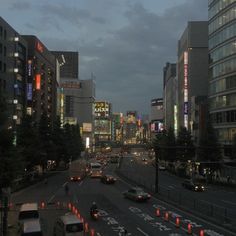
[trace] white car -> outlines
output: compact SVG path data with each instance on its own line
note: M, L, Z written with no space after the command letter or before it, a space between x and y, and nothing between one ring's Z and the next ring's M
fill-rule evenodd
M166 167L161 165L159 165L159 170L164 171L166 170Z

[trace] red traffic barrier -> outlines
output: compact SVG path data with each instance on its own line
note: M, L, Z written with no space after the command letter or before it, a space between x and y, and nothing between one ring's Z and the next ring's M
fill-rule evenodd
M40 206L42 210L43 209L45 208L45 202L41 202Z
M75 208L75 212L73 212L77 215L78 214L78 210L79 209Z
M161 213L160 214L160 209L158 208L157 207L156 212L157 217L160 217Z
M89 227L88 223L84 223L84 232L87 233L89 232Z
M90 234L90 236L95 236L95 230L93 229L91 229Z
M81 216L79 212L78 211L77 216L80 220L81 218Z
M68 203L68 209L71 210L72 206L72 204L70 203Z
M200 236L204 236L204 230L200 230L199 235Z
M178 227L179 229L180 225L180 218L178 217L176 217L176 222L175 223L176 227Z
M187 227L187 232L188 234L192 234L192 225L189 223Z
M167 221L169 220L169 213L167 212L165 212L164 220Z

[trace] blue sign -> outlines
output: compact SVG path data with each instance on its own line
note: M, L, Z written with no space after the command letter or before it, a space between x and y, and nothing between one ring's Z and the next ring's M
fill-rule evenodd
M188 114L188 102L184 102L184 114Z
M32 101L32 83L28 83L27 86L27 100Z

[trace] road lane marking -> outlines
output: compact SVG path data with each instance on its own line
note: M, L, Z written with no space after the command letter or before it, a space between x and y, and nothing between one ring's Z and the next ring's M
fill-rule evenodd
M172 208L178 211L183 213L184 214L196 219L197 220L198 220L205 223L205 224L209 225L213 227L215 227L223 231L224 232L226 232L232 234L232 231L229 230L225 228L218 225L212 223L197 216L188 212L188 213L168 203L164 201L159 199L153 195L152 198L155 199L155 200L160 202L167 206ZM133 185L132 185L126 181L121 178L120 179L121 181L127 185L131 187L133 187ZM185 231L186 231L186 229L182 229ZM200 200L203 201L205 200Z
M236 205L236 203L229 201L225 200L221 200L222 202L227 203L232 205Z
M80 187L83 183L83 182L82 180L79 184Z
M148 236L150 235L146 233L141 229L137 227L137 230L143 234L143 235Z
M99 233L97 233L97 236L103 236Z
M48 201L49 204L55 197L55 193L54 195L52 195L50 199Z
M65 185L69 184L67 183L69 182L65 182L62 186L65 187Z

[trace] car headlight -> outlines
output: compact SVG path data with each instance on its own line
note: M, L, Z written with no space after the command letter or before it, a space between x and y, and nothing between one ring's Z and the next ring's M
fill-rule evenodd
M198 188L198 186L195 186L195 190L199 189Z

